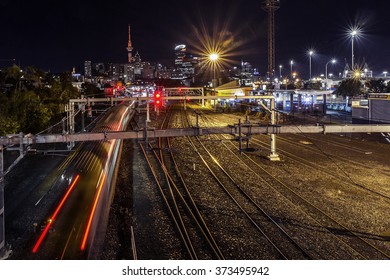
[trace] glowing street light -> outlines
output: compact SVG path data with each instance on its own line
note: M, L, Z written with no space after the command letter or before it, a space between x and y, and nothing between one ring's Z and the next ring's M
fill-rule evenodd
M209 59L213 65L213 83L214 95L216 95L216 64L218 60L219 56L217 53L212 53L209 55Z
M383 74L386 79L388 72L386 71L384 71Z
M280 80L282 77L282 73L281 75L282 67L284 66L280 65L279 66L279 72L280 76L279 74Z
M358 70L357 69L354 73L355 80L356 79L360 79L361 75L361 72Z
M293 65L294 63L292 59L290 62L290 70L291 70L290 75L292 78L293 74Z
M309 80L311 80L312 74L311 74L312 72L311 67L312 69L311 65L311 62L312 56L314 53L313 49L312 51L311 49L308 54L309 54Z
M209 58L213 65L213 81L214 95L216 91L216 89L215 91L216 85L216 64L219 57L220 56L216 53L211 53L209 56Z
M212 53L209 55L209 59L214 62L217 60L218 60L219 56L217 53Z
M357 30L352 30L350 34L351 35L351 39L352 55L352 62L351 67L352 65L352 72L354 68L354 39L358 34Z
M331 60L326 63L325 70L325 91L328 87L327 85L328 79L328 75L327 68L329 63L335 64L337 61L334 59Z

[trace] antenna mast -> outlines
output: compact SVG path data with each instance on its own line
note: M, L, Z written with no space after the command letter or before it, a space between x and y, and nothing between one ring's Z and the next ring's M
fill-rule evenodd
M127 50L128 54L128 62L131 63L133 62L132 53L133 48L132 46L131 37L130 28L130 24L128 27L128 42L126 50Z

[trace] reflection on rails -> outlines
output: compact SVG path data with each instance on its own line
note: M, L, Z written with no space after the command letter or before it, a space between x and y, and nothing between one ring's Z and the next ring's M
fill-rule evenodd
M59 168L64 170L56 184L65 189L64 194L53 207L42 227L42 231L35 241L32 250L32 258L37 259L85 259L91 257L95 247L99 245L96 238L99 234L103 235L105 230L105 224L107 220L110 200L112 193L111 183L114 176L121 146L121 140L110 140L108 141L94 141L81 143L72 155L67 158ZM125 130L134 113L130 105L124 103L110 109L94 128L92 132L117 131Z

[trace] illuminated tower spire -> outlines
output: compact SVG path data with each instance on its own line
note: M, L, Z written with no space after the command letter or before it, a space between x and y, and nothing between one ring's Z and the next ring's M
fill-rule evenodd
M280 5L280 1L278 0L266 0L262 2L262 7L268 14L268 76L272 79L274 78L275 70L275 29L274 14L277 9L279 9Z
M130 25L128 27L128 44L126 50L127 48L128 54L128 62L131 63L132 63L133 60L132 55L132 51L133 49L131 40Z

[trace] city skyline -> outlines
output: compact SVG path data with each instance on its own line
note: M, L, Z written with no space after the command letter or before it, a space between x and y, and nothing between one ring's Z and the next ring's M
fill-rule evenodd
M167 1L155 4L151 7L145 3L129 3L125 1L119 1L114 5L103 8L93 1L58 3L54 6L45 0L38 3L0 0L0 26L3 39L0 43L0 60L13 58L22 66L32 65L46 70L63 71L78 67L80 71L84 61L125 63L127 59L126 52L128 29L130 23L133 48L133 55L138 51L144 61L159 62L173 67L174 59L174 46L178 43L186 43L191 51L195 30L207 30L212 37L217 37L221 31L229 33L232 40L238 43L231 60L232 64L238 64L242 60L251 62L264 76L267 68L267 13L261 9L261 1L249 0L244 2L230 1L197 1L193 4L183 4L178 1ZM354 1L354 6L347 1L310 1L306 0L294 2L281 0L281 7L275 14L276 38L276 66L275 73L279 72L278 65L283 65L283 71L288 71L290 59L294 60L294 67L300 71L302 75L307 75L309 70L308 49L314 49L312 60L313 76L325 71L325 63L334 56L339 62L330 71L339 71L344 68L346 62L351 64L351 40L348 36L348 28L361 27L361 34L355 41L355 59L358 66L366 62L377 74L388 69L390 53L387 47L390 43L390 37L385 34L390 26L390 22L386 17L386 11L390 10L390 3ZM0 66L7 63L3 60Z

